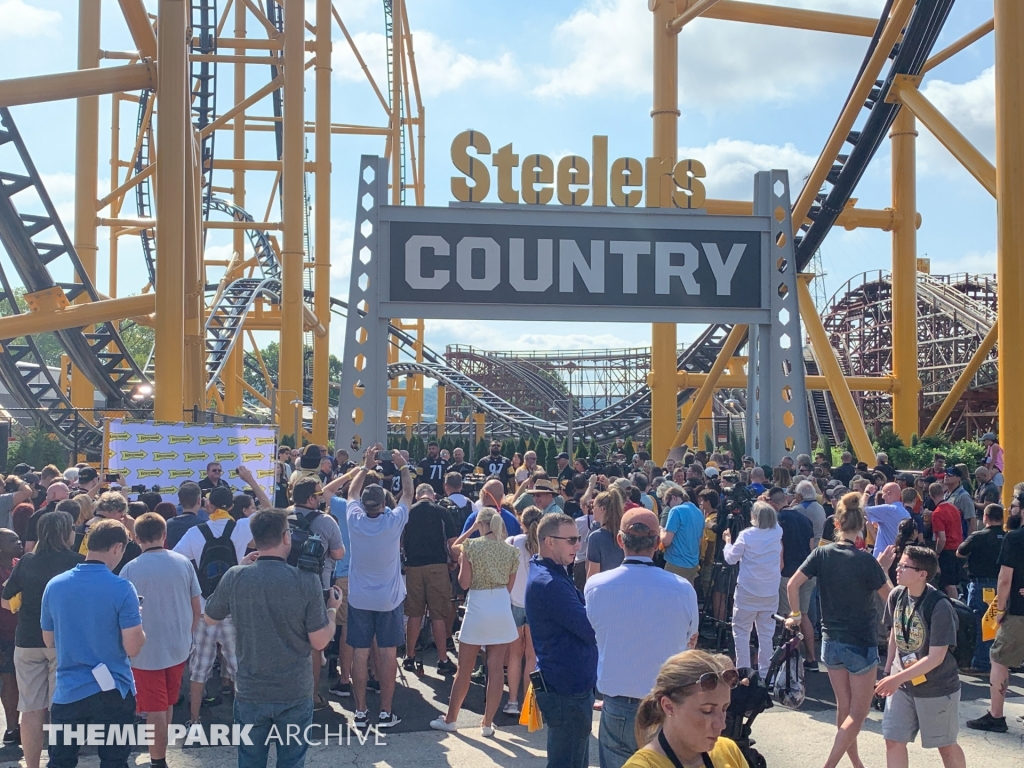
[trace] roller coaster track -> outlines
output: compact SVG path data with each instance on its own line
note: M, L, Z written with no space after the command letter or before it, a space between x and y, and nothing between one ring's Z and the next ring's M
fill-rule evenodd
M0 146L11 145L19 166L0 170L0 238L26 293L48 292L51 301L57 305L70 304L84 296L92 302L101 299L81 262L42 182L9 110L0 108ZM152 406L149 402L134 399L127 394L134 384L149 384L148 380L130 355L113 321L97 324L88 333L81 327L62 330L55 334L75 366L84 373L105 398L107 407L143 412ZM82 445L95 438L74 435L72 431L83 428L94 433L96 428L75 416L73 407L52 378L35 344L30 339L23 345L5 345L0 353L0 371L5 383L24 408L38 408L37 421L51 427L67 442ZM7 273L0 277L8 312L17 313L14 288ZM70 282L57 282L54 273L69 278Z

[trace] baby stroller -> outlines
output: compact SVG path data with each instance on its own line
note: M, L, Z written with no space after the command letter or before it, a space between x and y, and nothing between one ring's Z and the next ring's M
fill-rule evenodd
M726 725L722 735L733 740L740 749L750 768L766 768L767 764L765 758L754 748L755 742L751 737L752 725L757 716L767 709L773 706L772 698L757 672L748 668L739 668L740 682L733 690L731 701L726 713Z
M771 699L782 706L795 709L801 706L805 698L804 675L800 651L804 636L798 631L789 629L786 625L783 617L775 614L774 619L781 625L781 632L778 643L773 654L764 680Z

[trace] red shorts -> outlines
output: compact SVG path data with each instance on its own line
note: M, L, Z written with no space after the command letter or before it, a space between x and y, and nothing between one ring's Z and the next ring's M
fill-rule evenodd
M176 704L179 696L185 661L169 668L157 670L132 669L136 687L136 704L137 712L142 713L158 712L165 711Z

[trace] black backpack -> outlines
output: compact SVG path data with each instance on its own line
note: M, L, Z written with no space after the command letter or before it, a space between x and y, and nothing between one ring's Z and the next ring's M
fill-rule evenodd
M951 599L942 590L931 588L929 595L924 600L921 607L922 615L930 627L932 613L939 601L943 599L947 600L952 604L957 620L957 644L949 649L956 661L959 668L966 668L971 667L978 639L976 621L973 611L959 599Z
M291 534L291 548L287 561L289 565L299 566L299 559L308 540L317 535L312 532L311 527L314 520L323 513L318 510L309 510L305 514L296 509L289 514L288 522ZM321 573L325 563L326 551L322 544L313 555L319 559L319 569L317 573Z
M237 521L232 519L227 521L223 533L218 537L214 537L208 523L202 523L198 527L206 541L197 569L198 579L203 597L208 598L212 595L223 576L232 567L238 565L236 549L231 537Z

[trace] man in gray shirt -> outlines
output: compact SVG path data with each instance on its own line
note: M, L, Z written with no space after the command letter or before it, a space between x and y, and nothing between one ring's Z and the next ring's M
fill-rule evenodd
M965 536L969 535L976 530L977 514L973 499L970 494L963 486L961 477L954 469L950 469L942 480L946 491L945 500L958 508L965 523Z
M321 584L315 575L288 565L287 558L291 549L291 536L286 515L278 510L261 510L248 519L257 552L246 557L240 565L229 569L206 604L205 621L211 625L231 614L236 629L237 669L234 723L252 725L249 744L238 745L238 763L247 768L265 768L269 755L268 737L274 727L281 735L297 726L301 734L312 722L313 702L311 652L323 650L335 633L334 614L340 604L340 594L332 588L325 607ZM303 768L307 747L305 739L277 742L277 767L282 768Z
M333 581L333 574L336 562L344 557L345 549L339 525L331 515L323 513L320 508L321 501L328 497L328 493L332 495L337 484L333 482L324 488L319 477L304 477L295 483L292 490L293 507L287 510L291 515L289 524L308 527L310 534L320 536L327 551L321 575L321 588L325 592L331 588ZM316 651L313 655L312 669L314 692L314 710L326 709L329 705L327 701L319 692L319 686L321 667L321 654Z
M190 561L182 555L164 548L166 539L166 524L162 516L155 513L145 513L135 520L134 533L143 554L125 565L120 575L134 585L144 608L141 612L147 641L140 653L130 661L137 691L136 698L137 711L146 713L147 723L154 726L154 740L150 748L151 762L155 768L165 768L168 729L179 694L185 663L189 656L193 632L201 616L200 599L201 592L195 569Z

